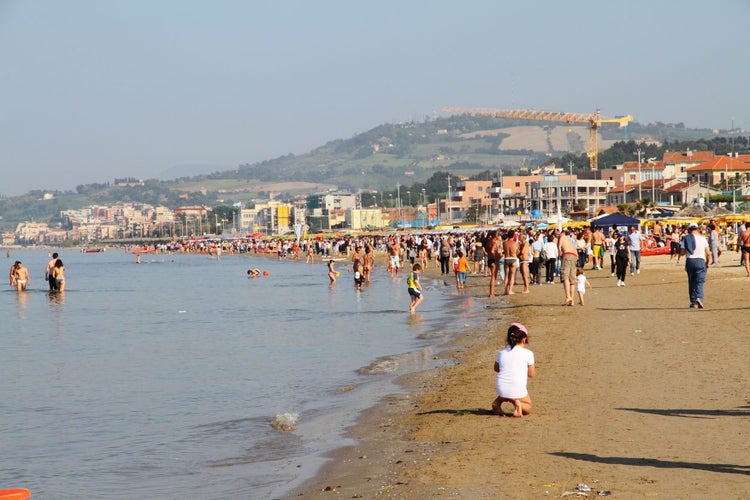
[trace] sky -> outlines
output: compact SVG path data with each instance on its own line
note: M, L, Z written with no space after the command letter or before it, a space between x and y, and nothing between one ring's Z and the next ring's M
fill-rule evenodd
M199 165L213 172L289 154L302 154L331 140L348 138L377 126L439 116L444 106L530 109L589 113L600 109L605 116L632 114L636 122L684 123L687 127L750 130L750 3L746 0L630 0L626 1L552 0L376 1L131 0L119 2L94 0L0 0L0 195L15 196L33 189L68 190L78 185L124 177L159 178L169 169Z

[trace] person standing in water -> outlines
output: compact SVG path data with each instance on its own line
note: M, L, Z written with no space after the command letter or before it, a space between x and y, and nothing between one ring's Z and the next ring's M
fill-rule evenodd
M333 286L334 285L336 281L336 277L337 273L334 268L334 260L329 260L328 263L328 276L330 281L329 286Z
M55 291L63 292L65 288L65 284L64 267L63 262L59 259L57 259L51 273L51 277L55 280Z
M419 263L415 263L412 268L412 271L409 275L407 281L408 291L411 300L409 309L410 313L414 313L417 307L423 300L423 295L421 285L419 282L419 275L421 271L421 266Z
M49 291L54 291L57 289L55 279L52 274L52 272L55 267L55 265L58 260L58 253L52 253L52 259L49 261L45 270L45 279L49 284Z
M30 277L27 269L20 261L16 261L16 267L14 273L15 282L18 293L26 290L28 285L30 285Z

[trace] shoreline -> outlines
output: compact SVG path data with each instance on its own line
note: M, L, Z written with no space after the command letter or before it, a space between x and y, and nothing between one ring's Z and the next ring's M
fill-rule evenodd
M628 277L625 289L617 287L607 271L585 271L595 288L586 295L586 306L560 307L561 284L532 286L531 293L486 299L487 277L470 278L467 294L486 303L482 315L487 328L458 333L439 353L454 361L450 365L403 376L396 381L406 392L387 396L363 414L345 436L357 444L333 451L316 477L291 491L288 497L317 498L417 498L440 496L537 498L541 496L559 496L583 483L592 487L591 497L601 491L638 496L743 498L750 494L745 446L750 414L750 382L743 376L750 353L750 340L737 317L749 310L746 298L750 285L734 251L724 253L725 264L710 268L706 286L706 310L687 309L687 282L682 263L669 262L669 255L643 258L642 274ZM530 416L519 420L492 415L489 405L494 397L492 360L504 343L504 329L512 318L528 327L539 374L528 385L535 408ZM718 342L716 349L705 349L712 334Z

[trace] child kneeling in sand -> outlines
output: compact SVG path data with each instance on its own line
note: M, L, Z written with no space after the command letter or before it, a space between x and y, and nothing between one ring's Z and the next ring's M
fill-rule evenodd
M533 352L526 347L528 343L528 333L525 327L519 323L512 323L507 332L507 344L497 355L493 370L497 372L496 383L496 389L498 396L492 403L492 410L499 415L504 415L501 406L503 402L509 402L514 404L513 417L520 417L531 413L531 401L527 389L527 379L535 375L534 357Z

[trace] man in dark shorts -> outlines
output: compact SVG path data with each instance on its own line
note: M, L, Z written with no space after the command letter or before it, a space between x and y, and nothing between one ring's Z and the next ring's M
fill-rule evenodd
M738 240L738 251L741 251L741 256L744 267L748 277L750 277L750 221L745 221L745 230L739 235Z
M49 261L45 270L45 279L49 284L49 290L54 291L57 289L56 280L52 275L52 271L54 268L59 256L57 252L52 254L52 259Z

